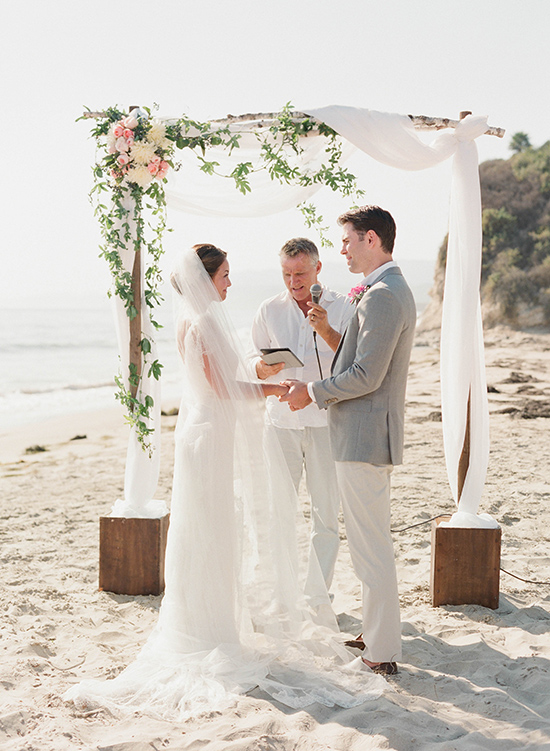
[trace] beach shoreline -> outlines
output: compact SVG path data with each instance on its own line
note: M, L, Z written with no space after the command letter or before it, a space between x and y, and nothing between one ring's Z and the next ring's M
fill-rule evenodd
M86 677L111 678L133 659L154 625L161 598L114 595L98 591L98 520L122 494L128 432L119 405L105 410L77 414L11 429L0 435L2 542L2 640L0 740L5 751L96 749L116 751L172 750L319 749L408 749L469 751L473 748L550 749L550 586L530 584L501 573L500 604L496 611L474 605L431 607L429 592L430 562L430 524L394 534L403 627L404 655L398 676L388 679L388 692L379 699L350 710L314 706L295 712L251 692L228 710L177 723L140 716L114 718L105 710L83 714L62 700L65 689ZM502 526L502 567L526 580L544 582L550 578L550 445L547 418L523 419L520 412L528 401L544 405L550 398L550 335L497 329L486 332L487 379L490 386L491 448L488 476L480 510L491 514ZM397 530L454 509L444 462L440 417L439 358L435 334L417 334L407 392L405 464L393 470L392 527ZM342 630L352 634L360 632L360 590L350 563L344 528L335 577L334 606ZM170 500L175 416L162 417L162 449L157 499ZM48 450L26 455L25 448L40 444ZM168 401L162 405L165 410L177 405Z

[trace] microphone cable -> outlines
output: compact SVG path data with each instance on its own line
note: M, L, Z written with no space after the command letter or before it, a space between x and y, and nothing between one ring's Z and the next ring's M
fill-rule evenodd
M323 380L323 375L322 370L319 353L317 345L317 332L313 330L313 335L314 345L317 361L321 380Z

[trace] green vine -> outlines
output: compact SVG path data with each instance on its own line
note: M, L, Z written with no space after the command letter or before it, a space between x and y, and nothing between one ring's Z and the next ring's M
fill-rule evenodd
M206 174L215 175L232 180L236 189L245 195L251 191L250 176L265 169L272 179L284 184L306 187L317 184L324 185L346 197L359 198L363 193L357 186L356 177L341 165L342 147L338 134L328 126L308 118L293 118L292 105L288 103L266 129L251 129L259 143L259 159L256 165L249 161L238 162L228 175L220 171L220 163L210 156L211 150L221 148L231 155L240 145L241 133L236 133L227 125L196 121L187 117L165 122L152 117L150 108L135 109L128 114L113 106L97 116L92 132L98 147L96 163L93 167L94 185L90 193L101 230L100 256L108 262L113 282L112 292L123 301L129 320L137 316L131 273L124 268L120 251L131 247L146 253L144 299L151 311L163 301L159 290L162 280L159 263L163 252L162 242L166 227L166 202L164 188L167 170L180 168L174 160L175 149L189 149L196 155L198 168ZM126 419L135 430L142 447L152 453L149 438L153 431L147 424L154 402L150 395L141 396L143 372L159 380L163 365L157 360L151 361L152 342L143 334L140 343L142 357L141 376L135 363L130 363L126 387L122 374L114 378L118 388L116 397L127 409ZM299 158L303 151L301 140L314 130L326 138L324 159L319 169L307 170L289 162L289 152ZM317 230L323 246L331 245L321 216L313 203L303 203L299 207L307 227ZM150 314L153 327L161 328Z

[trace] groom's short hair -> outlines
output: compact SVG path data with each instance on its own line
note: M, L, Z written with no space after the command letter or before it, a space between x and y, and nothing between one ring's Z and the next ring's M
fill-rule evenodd
M309 256L313 264L316 264L319 260L319 253L315 244L309 239L302 237L297 237L289 240L283 245L279 254L282 260L285 257L291 258L303 254Z
M396 231L396 227L394 219L389 212L377 206L367 205L368 206L359 207L352 209L338 217L338 223L341 227L347 223L351 223L358 234L362 237L370 230L373 230L380 238L383 249L389 254L393 253Z

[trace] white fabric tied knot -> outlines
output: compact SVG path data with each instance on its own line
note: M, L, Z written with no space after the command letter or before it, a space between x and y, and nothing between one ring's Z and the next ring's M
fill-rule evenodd
M457 141L462 142L475 140L486 131L488 127L487 122L487 116L478 116L468 115L458 123L453 135Z

